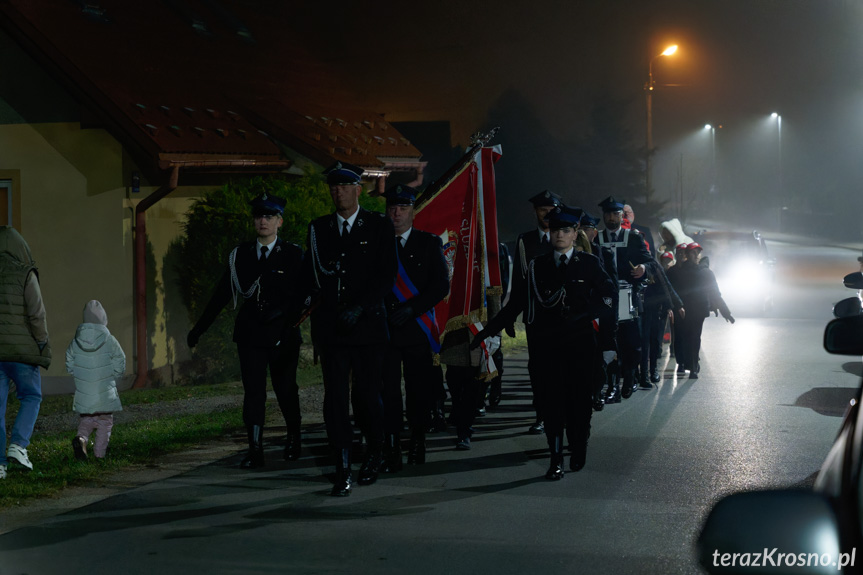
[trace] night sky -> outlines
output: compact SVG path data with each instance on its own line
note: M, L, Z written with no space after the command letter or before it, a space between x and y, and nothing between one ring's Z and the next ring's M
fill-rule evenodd
M547 187L590 209L591 191L571 189L565 160L546 162L537 156L583 135L590 110L597 98L612 97L629 101L626 121L638 146L644 146L646 118L643 88L650 59L672 43L681 46L675 56L654 59L654 187L658 198L669 201L656 215L718 216L767 229L775 224L781 206L788 208L788 221L812 222L829 218L847 230L847 240L861 240L861 228L848 214L863 208L861 141L863 137L863 2L848 0L752 0L539 2L442 2L389 4L354 2L335 15L329 4L305 8L290 25L291 32L324 66L345 76L351 100L358 106L385 113L390 121L445 120L452 122L453 144L465 146L472 131L489 127L490 112L508 138L501 161L523 173L517 190L500 180L504 216L523 228L530 218L510 213L527 197ZM705 123L718 126L713 147ZM781 133L771 111L782 115Z

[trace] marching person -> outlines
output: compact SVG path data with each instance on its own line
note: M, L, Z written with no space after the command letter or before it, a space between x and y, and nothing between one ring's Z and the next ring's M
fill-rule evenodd
M284 458L290 461L298 459L301 452L301 416L296 376L301 342L300 330L295 324L303 308L304 295L300 277L303 253L298 245L278 239L286 200L264 192L250 202L257 239L239 244L229 254L227 267L205 309L187 337L187 345L193 349L221 311L232 299L235 305L239 296L243 301L235 321L233 340L237 345L244 391L243 406L243 421L247 430L249 450L239 466L244 469L260 468L265 465L263 443L268 371L287 430Z
M623 216L629 223L631 229L634 229L641 233L649 252L650 252L652 258L656 259L656 247L652 233L649 227L635 224L635 214L630 204L624 204L623 212Z
M614 323L613 329L607 329L600 330L599 348L604 352L597 356L598 367L596 371L594 395L594 410L599 411L603 410L605 403L620 403L620 395L618 377L617 346L616 342L617 326L616 312L613 317ZM598 234L596 227L599 221L585 211L581 217L575 245L577 250L594 254L599 258L603 268L611 279L613 284L617 286L617 275L612 248L594 243ZM608 389L607 395L603 396L603 388L607 383Z
M358 476L360 486L376 482L380 470L384 435L383 408L381 396L384 356L389 338L385 299L393 288L398 268L394 224L383 214L371 212L359 206L363 169L346 163L337 163L325 171L335 212L316 219L309 224L304 276L312 294L321 303L312 314L312 336L320 352L325 391L324 416L329 443L335 452L336 474L332 496L349 496L352 488L351 453L353 430L350 416L351 394L355 394L356 417L367 443L365 457Z
M563 205L561 197L554 193L546 190L528 199L533 205L538 228L530 230L519 235L516 241L514 260L513 283L526 277L529 263L534 257L552 252L548 217L549 213L556 208ZM526 336L528 347L528 374L531 381L531 387L533 395L533 404L536 411L536 418L534 424L530 426L529 433L536 434L544 434L543 418L540 407L542 403L537 395L538 391L534 383L533 371L534 365L531 340L532 330L526 326Z
M489 324L476 335L470 346L477 348L487 335L495 333L522 312L526 325L531 326L534 336L535 372L542 402L546 437L550 452L550 465L545 477L549 480L560 480L563 476L563 437L565 429L571 452L570 469L577 472L584 467L593 406L594 370L597 366L598 336L594 328L594 320L598 320L600 330L612 330L614 323L613 298L616 288L597 257L574 249L581 213L579 208L557 207L549 216L553 252L537 257L529 264L526 277L520 278L509 302Z
M662 347L662 342L668 311L673 310L681 319L686 314L682 301L667 277L661 263L654 260L648 263L648 269L649 279L644 290L643 311L641 328L642 340L641 374L648 374L651 383L655 384L661 381L658 366L658 361Z
M43 303L37 270L28 244L17 230L10 226L0 226L0 326L0 431L0 479L6 479L7 465L12 464L26 471L33 469L27 450L36 422L42 398L40 367L47 369L51 362L51 349L48 336L45 307ZM15 383L16 395L20 403L11 431L10 443L7 450L5 420L10 381Z
M623 309L627 302L619 302L619 297L632 298L629 307L632 311L631 317L618 317L618 357L622 373L621 396L626 400L639 385L645 388L653 387L645 377L639 382L637 375L641 354L641 343L640 324L638 316L638 302L645 279L646 265L652 258L640 233L630 229L622 229L624 203L610 196L598 204L603 209L603 220L606 228L598 234L596 239L599 246L612 248L616 265L618 281L618 293L614 299Z
M687 257L681 266L674 278L676 287L686 310L686 314L681 316L680 328L675 336L680 339L677 357L678 366L690 371L689 379L698 379L700 370L700 351L703 322L709 316L712 309L718 309L726 321L732 324L736 321L721 296L714 274L709 268L699 265L703 249L698 243L692 242L687 247Z
M442 239L436 235L413 228L414 204L417 194L416 190L406 185L397 185L386 190L387 215L394 227L398 259L398 274L392 290L386 297L390 335L384 360L383 381L383 394L385 443L382 472L396 472L402 469L400 434L403 427L403 406L401 389L402 369L404 373L406 414L411 431L408 453L408 464L425 464L425 435L430 423L436 393L442 384L442 371L434 365L434 355L441 350L433 307L449 293L449 274L443 251Z

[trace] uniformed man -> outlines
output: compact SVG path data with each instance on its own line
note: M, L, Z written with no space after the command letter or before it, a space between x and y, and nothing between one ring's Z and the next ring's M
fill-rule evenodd
M553 252L534 258L528 266L527 275L516 284L512 297L500 314L478 333L472 343L474 348L488 335L494 333L522 313L526 325L531 327L534 340L534 367L541 398L545 432L551 455L549 468L545 476L549 481L563 478L563 437L565 429L571 452L570 469L577 472L584 467L591 420L598 340L594 325L596 319L601 330L613 329L613 298L616 288L597 257L574 249L581 213L579 208L556 207L549 216L550 236Z
M616 403L620 401L618 375L616 333L617 335L617 320L616 311L611 318L613 325L610 329L599 330L600 341L598 346L603 353L597 355L597 366L594 393L594 410L599 411L604 409L606 398L603 394L603 387L608 384L608 403ZM617 273L612 248L594 243L598 234L597 226L599 219L593 217L585 211L581 217L578 233L575 244L577 250L594 254L599 258L603 268L611 279L613 284L617 286Z
M386 299L390 329L390 339L385 356L383 378L383 399L385 422L385 440L383 472L396 472L402 468L400 433L403 427L403 407L401 390L402 370L404 374L406 411L411 431L408 453L408 464L421 464L425 462L425 433L431 422L431 413L436 397L436 393L442 384L442 370L434 364L434 355L441 350L433 308L449 293L449 277L441 237L413 228L414 206L417 190L405 185L396 185L386 190L387 214L394 227L399 264L396 282Z
M528 199L534 206L537 228L523 233L518 236L515 249L513 277L514 282L519 278L523 279L527 276L528 265L533 258L552 251L548 218L549 213L556 207L563 205L561 197L554 193L546 190ZM526 335L528 347L528 373L531 380L531 386L533 394L533 404L536 411L535 423L529 427L529 433L538 434L544 434L543 419L540 407L542 403L537 396L538 392L532 375L534 365L531 339L531 328L526 328Z
M626 300L621 307L629 307L634 311L629 318L619 315L617 339L619 353L618 357L623 375L621 394L623 398L628 398L639 384L637 376L641 353L639 320L637 316L637 308L638 296L642 288L647 264L652 259L642 237L637 231L621 228L623 216L624 203L610 196L598 204L603 211L604 230L597 235L597 245L612 247L616 264L618 283L618 303L622 292L627 299L631 295L632 306L626 306ZM645 377L642 381L642 386L646 388L653 387Z
M362 485L375 483L380 469L383 438L383 407L381 397L383 361L389 334L384 300L393 288L398 267L392 222L382 214L370 212L359 206L363 169L346 163L337 163L325 171L335 209L334 213L315 219L308 227L308 255L305 261L305 279L319 304L312 315L312 335L320 352L325 390L324 415L329 442L336 454L336 476L332 496L348 496L352 488L351 461L350 456L353 432L350 416L351 392L360 398L354 404L360 412L355 415L368 444L357 482Z
M297 460L301 452L301 417L296 377L301 339L299 328L294 325L303 307L304 297L300 277L303 255L300 246L280 240L277 234L283 222L282 214L287 201L264 192L251 202L257 240L241 243L230 253L226 270L201 316L187 336L189 348L195 347L201 335L206 331L229 301L242 297L243 303L235 321L233 340L237 345L244 391L243 420L247 429L249 452L239 465L246 470L264 466L263 429L265 420L266 382L268 367L273 388L286 423L287 435L284 456L286 460Z

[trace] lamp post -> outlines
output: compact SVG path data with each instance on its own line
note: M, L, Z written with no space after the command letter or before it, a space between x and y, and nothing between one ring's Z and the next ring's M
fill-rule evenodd
M677 44L668 47L660 53L650 59L648 80L644 87L646 96L646 114L647 120L646 143L646 195L649 197L651 193L652 180L651 167L651 158L653 146L652 129L652 94L655 87L652 70L653 63L657 58L674 54L678 48Z
M705 124L704 129L710 131L711 139L711 183L710 192L715 194L716 190L716 149L715 142L716 128L710 124Z
M782 231L782 227L783 211L786 210L783 186L782 169L782 116L776 112L772 112L771 118L775 119L777 124L777 162L778 200L779 205L778 220L779 231Z

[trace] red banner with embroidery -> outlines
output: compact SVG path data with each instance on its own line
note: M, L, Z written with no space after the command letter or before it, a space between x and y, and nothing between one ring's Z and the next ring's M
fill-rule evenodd
M494 164L501 155L499 146L485 148L475 148L468 152L449 173L441 186L427 192L418 201L414 222L416 228L441 236L450 277L450 294L435 307L435 315L442 340L445 332L465 327L477 322L487 321L486 292L488 288L500 289L494 169Z

